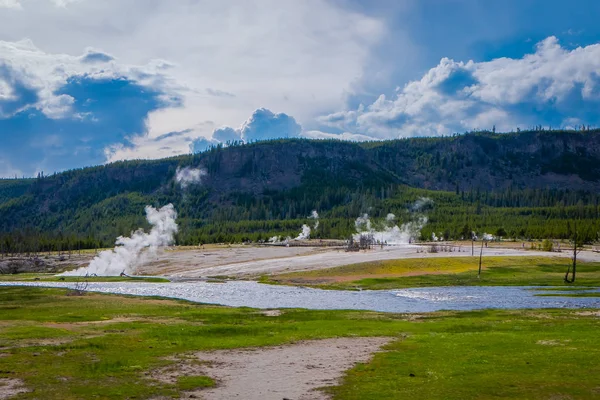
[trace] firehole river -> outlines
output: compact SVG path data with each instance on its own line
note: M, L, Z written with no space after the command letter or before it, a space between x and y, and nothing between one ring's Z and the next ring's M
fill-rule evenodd
M582 291L563 291L559 288L548 290L539 290L535 287L440 287L387 290L343 291L314 289L310 288L269 285L248 281L232 281L224 283L188 282L155 283L141 282L120 282L90 283L86 290L95 292L143 296L157 296L187 300L195 302L239 307L266 308L346 309L367 310L386 312L429 312L443 310L510 309L529 308L600 308L600 297L565 297L570 293L600 293L600 288L593 288ZM0 286L20 286L74 288L74 284L65 282L0 282Z

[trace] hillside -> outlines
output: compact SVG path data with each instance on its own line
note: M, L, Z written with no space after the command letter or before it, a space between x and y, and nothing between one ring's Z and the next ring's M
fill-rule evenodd
M5 243L26 242L28 237L36 237L36 242L50 243L79 240L84 247L111 243L115 236L144 225L143 208L145 204L160 205L172 202L180 214L180 242L214 241L264 237L268 234L295 232L304 217L316 208L324 218L321 235L325 237L345 236L352 228L352 220L365 211L377 216L390 212L401 213L417 197L426 195L437 199L435 214L449 207L458 207L451 222L447 213L438 215L446 225L438 228L459 234L456 224L492 229L502 228L491 224L492 214L480 221L473 220L486 214L486 209L514 208L521 212L526 208L541 221L552 219L593 219L597 216L598 200L596 195L600 189L600 130L583 132L565 131L535 131L505 134L475 133L443 138L417 138L382 142L356 143L334 141L280 140L215 148L204 153L159 160L121 162L25 180L0 180L0 227ZM183 189L176 184L173 176L178 167L191 166L205 169L208 173L202 184ZM543 236L528 227L533 220L523 218L514 227L502 226L516 235ZM562 223L563 233L557 224L557 236L567 235L566 225ZM432 214L430 229L438 229ZM497 226L507 220L499 215ZM562 206L562 214L553 213Z

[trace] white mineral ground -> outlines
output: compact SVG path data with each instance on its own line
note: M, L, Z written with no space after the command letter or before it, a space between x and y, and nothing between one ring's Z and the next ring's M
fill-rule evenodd
M427 252L430 246L413 246L409 245L399 246L377 247L369 251L347 252L341 248L266 246L212 246L205 249L168 249L161 252L153 259L138 268L138 275L157 275L173 277L192 278L221 276L251 278L266 274L323 269L364 262L399 259L454 257L471 257L471 244L452 245L453 251L432 253ZM566 250L562 252L550 252L523 250L519 242L501 247L491 245L483 251L484 257L495 256L549 257L568 258L572 255ZM600 254L592 251L584 251L577 256L580 261L600 261ZM479 256L479 249L476 242L475 255Z
M207 375L216 380L217 384L215 388L187 392L182 398L190 397L217 400L241 399L250 400L325 400L331 397L317 389L337 385L344 372L358 363L367 363L380 348L394 339L389 337L364 337L362 338L340 338L304 341L289 345L245 349L223 350L197 353L190 356L186 360L164 371L155 371L156 379L165 382L175 381L182 374ZM202 364L189 363L190 359Z

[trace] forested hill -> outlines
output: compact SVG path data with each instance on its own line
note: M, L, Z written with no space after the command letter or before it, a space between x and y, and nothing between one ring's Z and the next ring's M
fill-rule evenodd
M231 224L248 222L247 233L287 232L314 208L326 218L351 218L378 207L373 213L385 213L383 202L401 198L408 203L418 195L412 188L451 192L465 201L482 203L501 198L504 206L542 206L551 207L585 202L584 206L597 206L596 194L600 189L600 130L582 132L568 131L533 131L503 134L484 132L441 138L422 138L363 143L290 139L214 148L204 153L159 160L121 162L25 180L0 180L0 232L26 236L39 234L109 242L118 234L126 234L143 223L143 208L145 204L161 205L172 202L180 213L181 241L227 239L227 234L241 233L244 227L226 228ZM184 190L174 180L176 168L186 166L202 168L208 172L201 185L193 185ZM344 234L351 224L329 226L331 236Z

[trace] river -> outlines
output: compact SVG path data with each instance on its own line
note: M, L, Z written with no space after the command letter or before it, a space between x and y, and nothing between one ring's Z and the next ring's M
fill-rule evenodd
M87 290L96 292L143 296L157 296L187 300L196 302L238 307L242 306L263 309L274 308L340 309L368 310L386 312L429 312L443 310L510 309L535 308L600 308L600 297L570 297L538 296L542 294L567 294L576 292L561 292L559 287L554 291L538 291L531 287L488 286L470 287L440 287L387 290L344 291L315 289L300 287L267 285L249 281L232 281L224 283L192 282L151 283L145 282L99 282L89 283ZM0 286L23 286L72 288L75 284L64 282L0 282ZM600 288L595 288L588 291L600 293Z

